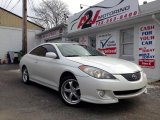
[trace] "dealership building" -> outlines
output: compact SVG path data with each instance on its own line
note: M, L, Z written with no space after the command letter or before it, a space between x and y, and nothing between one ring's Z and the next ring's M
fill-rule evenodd
M146 73L148 78L152 81L156 80L160 80L160 6L160 0L158 0L148 3L146 3L140 6L138 4L138 0L105 0L80 12L75 14L69 18L68 25L68 34L67 36L69 40L73 40L80 43L80 44L87 45L94 47L108 56L128 60L135 63L139 65L143 68Z

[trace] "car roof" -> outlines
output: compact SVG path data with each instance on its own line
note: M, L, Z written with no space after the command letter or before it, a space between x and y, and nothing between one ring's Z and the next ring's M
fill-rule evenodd
M53 42L47 42L49 43L44 43L40 45L50 44L54 45L61 44L78 44L80 43L72 42L57 42L51 43Z
M49 44L55 46L53 45L57 45L60 44L58 45L67 44L80 44L75 42L70 41L72 42L68 41L70 42L66 41L68 42L53 42L55 43L51 42L43 43L35 47L31 50L27 53L29 53L36 48L40 46L47 45Z

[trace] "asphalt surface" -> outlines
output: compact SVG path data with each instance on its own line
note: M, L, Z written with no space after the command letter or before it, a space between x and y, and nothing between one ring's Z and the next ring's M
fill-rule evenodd
M118 103L114 104L102 105L98 105L94 104L84 103L79 107L70 107L61 102L61 100L56 92L53 90L37 84L33 83L30 85L25 85L21 80L21 75L17 65L0 65L0 120L160 120L160 82L155 83L148 86L148 93L138 97L131 99L126 100L122 100Z

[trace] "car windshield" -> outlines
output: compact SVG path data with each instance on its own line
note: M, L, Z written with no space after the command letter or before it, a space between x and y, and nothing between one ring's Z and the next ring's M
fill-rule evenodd
M104 55L95 49L91 47L77 44L57 44L57 46L62 54L63 56L67 57L71 57L86 56L104 56Z

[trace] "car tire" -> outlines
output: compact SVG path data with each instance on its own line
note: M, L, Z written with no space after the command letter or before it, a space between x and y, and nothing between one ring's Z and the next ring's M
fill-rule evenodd
M22 72L22 79L23 83L28 84L30 83L28 70L27 69L26 67L23 67Z
M78 82L75 78L76 77L68 76L70 77L65 77L62 81L60 85L59 90L60 97L61 97L63 102L68 105L71 106L78 106L80 104L81 100L80 101L81 96L80 89Z

